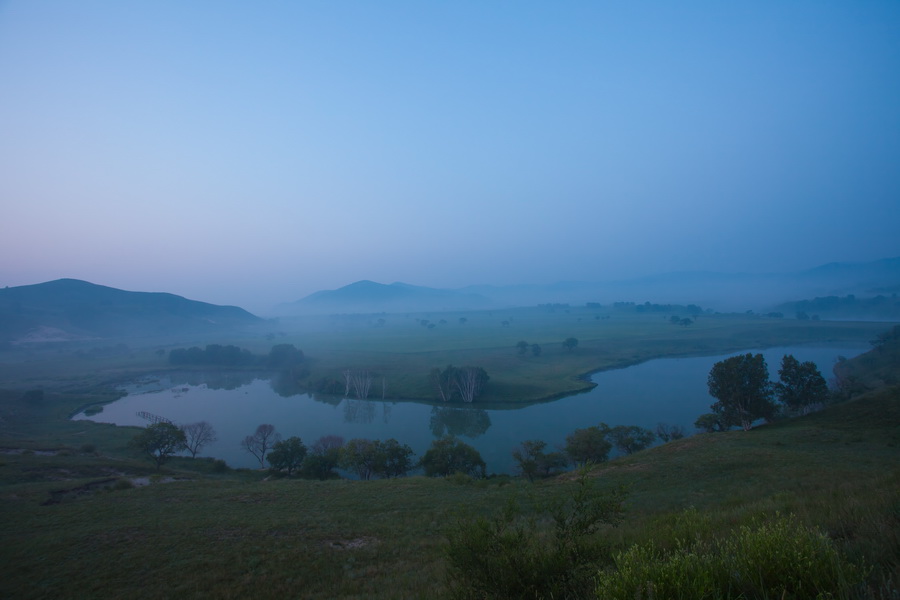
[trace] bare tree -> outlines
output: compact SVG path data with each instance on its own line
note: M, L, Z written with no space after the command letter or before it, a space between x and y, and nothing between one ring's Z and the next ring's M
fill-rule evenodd
M349 396L351 381L352 372L348 369L343 372L343 374L345 381L345 391L344 396L347 397Z
M260 464L260 468L265 468L265 461L266 455L273 445L280 440L281 436L275 430L274 426L270 424L262 424L257 427L256 431L253 435L245 437L241 444L243 448L259 460Z
M352 385L358 399L365 399L368 397L373 378L371 374L367 371L357 371L352 373L351 380Z
M456 388L464 402L471 403L481 392L489 377L483 368L477 367L463 367L456 370L454 381Z
M203 446L217 441L216 433L211 424L205 421L201 421L181 426L181 430L184 432L186 439L184 446L191 454L194 459Z

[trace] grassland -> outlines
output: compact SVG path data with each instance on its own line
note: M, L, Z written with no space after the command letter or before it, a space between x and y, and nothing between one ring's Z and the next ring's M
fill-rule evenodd
M569 475L531 484L513 477L488 480L409 478L371 481L272 479L265 472L220 470L209 460L176 459L157 472L149 462L134 457L126 446L135 430L66 419L75 408L116 395L105 384L163 364L153 347L112 357L92 358L67 354L5 364L0 411L0 597L9 598L283 598L430 598L447 596L443 550L447 528L460 517L491 513L514 497L528 508L568 496L573 485ZM787 512L828 534L845 556L868 566L867 589L859 597L890 598L900 583L900 387L888 383L899 371L894 351L883 351L848 363L847 368L876 389L815 414L741 432L697 435L597 466L591 473L600 490L622 485L628 490L625 523L599 533L610 552L650 540L664 548L685 535L683 515L691 507L703 515L703 527L690 535L720 537L742 524ZM805 323L737 317L701 317L694 327L675 327L661 319L597 320L577 330L578 316L564 313L533 320L514 315L509 326L496 325L505 338L486 336L477 344L453 332L442 345L412 318L395 327L348 323L275 338L301 346L320 366L346 364L352 354L364 365L381 355L385 368L410 355L422 365L460 364L498 352L491 376L512 381L517 357L514 346L519 339L548 346L548 369L541 381L564 382L583 372L672 352L683 354L795 343L870 340L884 325L849 323ZM579 349L570 355L550 346L571 334L580 339ZM269 347L271 339L261 337L241 344L255 350ZM43 399L27 399L21 390L44 387ZM470 317L471 330L494 329ZM423 336L409 341L403 331Z
M416 315L350 316L294 320L269 324L265 330L228 338L210 339L123 340L127 348L116 350L116 341L102 341L102 352L96 350L97 343L43 348L34 345L13 353L0 354L0 387L86 390L143 373L170 369L165 352L170 348L213 343L235 344L259 354L266 354L274 343L290 343L306 352L308 373L298 384L302 388L325 378L340 380L345 369L366 370L385 381L388 397L432 400L436 396L427 376L432 368L454 364L484 367L491 379L480 401L487 404L532 402L564 396L591 387L584 375L599 370L623 366L662 356L712 355L747 349L799 344L866 343L886 328L882 323L809 321L762 318L754 315L701 315L689 326L672 325L668 313L638 313L633 310L574 308L556 310L532 308L503 311ZM516 344L520 341L541 345L541 356L517 353ZM570 336L580 340L577 348L570 352L562 348L562 341Z

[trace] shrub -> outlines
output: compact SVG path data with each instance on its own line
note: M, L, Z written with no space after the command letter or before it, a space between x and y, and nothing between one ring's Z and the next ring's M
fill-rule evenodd
M448 531L445 552L449 587L455 596L461 598L555 598L584 597L591 590L596 563L606 555L605 547L597 534L603 525L616 525L620 522L624 495L620 490L600 494L588 483L586 471L582 471L573 494L568 500L535 513L525 514L518 503L512 500L493 517L459 521Z
M662 551L653 544L633 546L615 557L615 570L600 573L596 590L597 597L605 599L658 598L709 598L713 599L764 598L780 598L805 599L849 597L864 577L864 571L841 556L828 537L817 531L799 524L795 519L778 516L774 521L740 529L722 541L716 542L678 543L673 551Z

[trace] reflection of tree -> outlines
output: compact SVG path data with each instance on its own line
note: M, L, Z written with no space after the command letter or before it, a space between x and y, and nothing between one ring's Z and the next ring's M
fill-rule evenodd
M344 421L348 423L356 423L365 424L372 423L375 417L376 407L375 403L362 400L352 399L343 399L344 413Z
M171 378L173 385L185 384L195 386L206 385L209 389L218 390L234 390L251 383L256 379L261 377L261 374L257 372L239 371L219 371L221 372L212 371L208 372L198 371L196 372L184 372L172 375Z
M430 428L435 437L442 437L446 435L457 436L462 435L473 438L483 435L491 425L491 421L487 412L481 409L455 408L434 406L431 411Z
M386 402L382 402L382 413L383 423L387 424L390 420L392 412L392 405Z
M288 397L298 395L307 391L305 386L302 386L298 380L294 377L290 371L280 371L271 379L270 384L273 390L281 397Z

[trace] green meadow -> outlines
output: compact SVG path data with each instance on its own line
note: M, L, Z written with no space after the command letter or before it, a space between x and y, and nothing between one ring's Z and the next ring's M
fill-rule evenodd
M535 401L574 391L586 385L579 375L660 356L703 354L802 343L865 342L887 329L887 324L795 321L743 315L702 315L690 326L673 325L666 316L571 309L552 312L535 309L459 315L393 315L273 324L270 330L222 340L149 340L114 352L91 352L89 347L58 347L4 354L0 398L0 596L7 598L388 598L505 597L501 590L481 597L468 588L448 560L448 537L481 517L491 520L512 501L521 509L526 540L551 539L554 525L545 508L571 500L580 484L572 473L530 483L514 476L474 480L467 477L313 481L275 476L266 471L232 470L210 459L175 458L157 471L150 461L135 456L127 445L138 429L67 420L80 406L116 399L115 384L140 374L171 368L159 350L205 343L232 343L262 354L274 343L293 343L307 354L311 379L361 367L383 375L399 397L429 397L427 370L448 364L483 366L492 377L483 403ZM594 466L587 477L594 495L624 489L623 522L590 533L595 552L586 567L598 585L624 568L627 552L648 551L661 566L687 548L718 548L743 528L788 517L824 538L847 566L847 581L825 597L895 598L900 584L900 384L896 341L842 364L844 375L859 383L854 396L816 413L742 431L696 435ZM541 356L519 356L514 345L521 340L542 345ZM567 336L580 340L571 353L560 345ZM803 593L780 594L776 597L818 597ZM23 393L42 388L42 398Z

